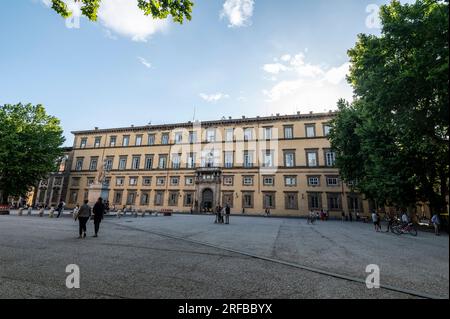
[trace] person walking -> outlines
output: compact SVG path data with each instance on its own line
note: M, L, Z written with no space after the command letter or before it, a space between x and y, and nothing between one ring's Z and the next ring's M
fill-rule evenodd
M307 218L307 224L309 224L313 225L315 223L316 215L313 211L310 211Z
M105 206L103 203L103 199L101 198L99 198L97 202L94 206L93 210L94 218L94 225L95 235L92 237L98 237L99 227L100 229L100 224L104 217L105 211Z
M229 205L227 204L225 208L225 212L226 224L230 224L230 218L231 210Z
M375 210L373 210L372 215L372 219L375 229L376 232L379 232L379 216Z
M219 214L216 208L215 217L216 215L215 224L218 224L220 221Z
M219 223L224 224L225 220L224 219L224 215L223 208L219 205L217 209L219 214Z
M85 200L83 205L80 208L76 217L78 219L79 223L79 239L84 238L86 238L86 225L91 215L91 208L88 204L88 200Z
M74 220L77 220L80 209L80 206L77 204L74 209L73 212L73 216Z
M353 216L352 212L349 212L349 221L352 222L353 222Z
M434 226L435 230L435 234L436 236L440 236L439 228L440 226L440 219L438 214L436 213L435 213L432 218L431 221Z
M64 209L65 205L66 204L62 201L58 204L57 208L58 214L57 213L57 217L58 219L61 215Z
M344 210L341 215L342 221L342 222L346 222L345 221L346 217L345 219L346 216Z

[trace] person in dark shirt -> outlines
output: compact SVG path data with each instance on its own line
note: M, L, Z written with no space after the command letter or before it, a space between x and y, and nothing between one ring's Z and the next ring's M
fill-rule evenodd
M93 208L94 220L95 235L92 237L98 237L99 227L100 229L100 224L104 217L105 211L105 206L103 203L103 199L101 198L99 198Z
M227 204L225 208L225 214L226 224L230 224L230 216L231 210L229 205Z
M60 218L61 215L64 210L65 203L62 200L57 207L57 213L58 211L57 218Z

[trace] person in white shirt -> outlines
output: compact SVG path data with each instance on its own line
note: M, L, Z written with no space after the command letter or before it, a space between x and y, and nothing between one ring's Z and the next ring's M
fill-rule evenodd
M403 223L408 224L409 222L409 218L406 212L405 211L402 215L402 218L401 219Z
M440 222L439 215L435 213L432 218L431 221L434 226L435 230L435 234L436 236L440 236L439 230Z
M372 218L374 225L376 233L377 232L379 232L381 227L380 226L380 218L376 211L374 210L372 213Z

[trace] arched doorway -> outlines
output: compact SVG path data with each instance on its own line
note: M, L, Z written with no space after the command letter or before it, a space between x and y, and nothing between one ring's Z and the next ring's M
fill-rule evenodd
M214 195L212 190L208 188L204 190L202 194L202 209L206 209L208 211L212 211L214 200Z

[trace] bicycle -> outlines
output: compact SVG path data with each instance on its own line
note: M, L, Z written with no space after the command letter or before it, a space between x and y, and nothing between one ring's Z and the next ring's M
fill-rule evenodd
M415 237L418 235L417 229L413 223L409 223L405 226L401 225L399 225L392 227L393 234L394 233L398 235L407 234L407 233Z

